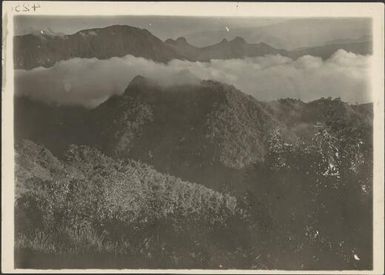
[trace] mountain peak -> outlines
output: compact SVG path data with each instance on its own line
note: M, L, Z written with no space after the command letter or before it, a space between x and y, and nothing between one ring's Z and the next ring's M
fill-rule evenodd
M148 83L148 79L141 75L138 75L134 77L129 84L129 86L135 86L142 85Z
M86 35L96 35L100 33L125 33L129 32L138 33L149 33L147 29L142 29L135 27L127 25L112 25L104 27L88 29L82 30L77 32L76 34L79 34L83 36Z
M165 43L170 45L179 46L190 46L190 45L187 41L185 37L179 37L175 40L173 39L169 39L165 40Z
M238 36L236 37L232 40L229 42L233 43L240 44L245 44L247 43L244 38Z
M99 29L112 30L129 30L127 29L134 30L142 30L140 29L139 28L127 25L122 25L116 24L118 25L112 25L102 28Z
M181 43L188 44L188 43L185 37L178 37L176 40L177 43Z
M218 44L223 44L228 43L228 40L226 38L222 39L222 41Z
M205 80L201 80L200 84L201 84L202 87L208 87L218 91L220 91L221 94L227 94L228 92L243 93L237 89L232 85L217 81L215 80L207 79Z

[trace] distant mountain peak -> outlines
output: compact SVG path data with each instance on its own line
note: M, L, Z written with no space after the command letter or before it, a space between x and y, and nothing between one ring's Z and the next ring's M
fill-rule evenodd
M97 28L99 29L102 30L100 29L107 30L142 30L142 29L135 27L127 25L122 25L116 24L118 25L112 25L105 27L101 28Z
M122 33L122 34L130 32L135 33L150 33L147 29L143 29L127 25L112 25L104 27L88 29L84 30L81 30L74 34L87 35L95 35L99 33Z
M175 44L176 40L169 38L165 40L164 39L164 43L169 44Z
M176 42L180 43L184 43L188 44L188 43L185 37L178 37L176 40Z
M236 37L232 40L231 39L230 43L242 44L246 44L247 43L245 39L241 37L238 36Z
M175 40L173 39L169 39L165 40L165 43L171 45L177 46L179 47L184 46L188 46L192 47L191 46L188 42L185 37L179 37Z

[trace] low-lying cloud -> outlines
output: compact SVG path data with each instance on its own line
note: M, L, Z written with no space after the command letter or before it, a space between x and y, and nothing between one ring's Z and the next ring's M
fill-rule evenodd
M311 56L304 56L296 60L277 55L242 59L220 60L213 60L209 62L194 62L174 60L165 65L141 58L130 56L105 60L76 58L59 62L51 68L36 68L32 70L15 70L15 94L20 95L27 95L33 98L65 105L76 105L95 106L102 102L112 95L123 93L131 80L138 74L154 80L165 86L170 85L193 84L205 79L210 79L233 85L242 91L253 96L259 100L271 100L290 97L308 101L324 97L341 97L342 100L354 103L367 102L371 100L369 73L371 57L357 55L340 49L332 57L325 61L320 58Z

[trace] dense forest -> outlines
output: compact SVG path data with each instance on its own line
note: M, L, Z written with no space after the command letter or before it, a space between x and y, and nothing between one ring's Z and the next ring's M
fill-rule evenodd
M15 202L16 266L49 268L78 267L121 268L301 269L369 269L372 265L372 104L350 105L338 99L324 98L307 103L294 99L260 102L227 85L206 80L197 86L161 88L139 77L132 81L123 95L113 97L94 109L53 106L23 98L15 98L16 198Z

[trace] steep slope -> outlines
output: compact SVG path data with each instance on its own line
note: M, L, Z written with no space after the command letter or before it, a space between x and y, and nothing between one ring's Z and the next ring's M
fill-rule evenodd
M165 197L163 203L165 208L174 207L186 213L182 215L188 215L187 211L198 211L191 204L203 211L211 207L205 204L217 199L220 205L222 201L234 210L236 203L233 197L226 196L197 184L183 181L175 177L162 174L145 164L128 159L124 161L116 160L106 156L94 148L83 146L72 145L68 147L64 156L60 159L53 155L48 149L29 140L21 140L16 143L15 147L16 181L17 187L16 196L20 197L31 190L33 184L41 181L51 182L58 187L64 193L67 186L73 181L94 186L83 186L87 188L103 188L99 191L106 192L100 204L115 203L117 208L122 207L132 214L137 215L141 213L140 207L146 208L146 204L152 201L143 196L137 196L142 193L151 196ZM166 211L166 209L153 209L160 213L152 213L148 218ZM126 200L128 204L124 204L121 200ZM114 205L103 205L107 208ZM186 200L179 200L182 196Z
M300 131L302 127L316 130L315 124L325 124L331 121L341 120L370 123L371 116L367 109L345 103L338 99L324 98L307 103L293 99L285 99L269 102L261 102L250 96L243 93L232 86L213 81L202 81L200 84L168 87L160 86L154 82L138 75L129 85L123 95L111 98L93 110L90 124L95 126L95 138L101 132L99 147L118 156L132 155L150 163L157 163L162 166L174 162L179 166L188 166L195 162L205 166L220 164L230 168L240 169L264 158L266 137L278 127L287 141L292 141L299 137L304 138L313 134Z
M115 158L134 159L153 165L157 170L167 173L220 190L236 190L243 187L235 186L242 176L242 171L254 163L264 161L267 147L266 143L272 133L278 128L286 142L295 142L298 138L309 140L320 127L331 125L343 129L345 125L355 125L370 132L372 118L371 105L349 105L337 99L322 99L307 103L293 99L285 99L269 102L261 102L245 94L231 86L212 81L203 81L199 84L167 87L159 85L148 79L137 75L128 86L123 95L112 97L94 109L90 110L78 108L49 106L23 98L16 98L15 113L15 135L16 139L27 138L47 146L51 151L60 156L69 144L86 144L98 148L103 152Z
M371 268L372 256L371 236L372 229L371 210L372 174L370 137L371 133L371 105L350 106L338 100L322 99L305 104L299 100L285 99L266 104L263 113L256 111L262 119L269 113L274 114L288 125L295 126L295 121L329 123L329 128L317 133L309 143L291 144L276 136L269 140L268 154L265 161L249 168L244 178L235 178L234 173L222 174L223 170L211 171L225 178L233 177L234 183L229 185L232 192L239 192L237 198L158 172L147 165L126 157L122 159L110 157L91 147L73 145L59 158L44 147L29 141L16 142L15 265L22 268L144 268L217 268L220 264L225 268L252 268L319 269L323 267L366 269ZM255 120L254 112L242 95L230 87L209 81L198 86L216 87L213 98L217 98L220 90L226 95L217 113L210 117L218 127L216 131L208 131L222 138L214 141L232 146L231 140L223 139L224 132L231 138L240 129L242 136L248 133L237 127L223 130L229 120L246 126L250 124L242 113L246 110ZM134 112L113 124L128 128L128 144L141 145L135 138L148 139L140 135L152 120L145 121L143 112ZM148 96L153 92L168 93L145 79L138 76L126 91L134 98L144 92ZM167 113L168 108L174 109L171 98L164 99L152 97L159 106L162 101L168 102L162 118L177 124ZM331 161L335 161L337 174L325 174ZM203 168L195 169L190 170L205 177L211 175ZM184 122L190 112L179 109L179 114ZM162 115L156 107L147 102L153 114ZM118 101L114 100L104 106L104 110L116 106ZM126 101L118 107L129 107L128 98L116 98ZM159 130L155 133L160 138L166 134ZM139 110L145 110L140 103L136 101ZM219 147L229 156L228 148ZM256 260L255 254L262 255ZM361 261L353 260L359 256Z
M15 207L16 235L15 242L16 254L16 265L25 268L44 263L55 266L55 262L47 261L47 256L58 256L62 260L59 265L69 267L87 257L94 259L99 255L110 258L109 266L116 266L116 259L123 255L125 267L136 265L147 266L150 261L154 266L203 265L200 257L194 257L182 251L198 251L206 249L205 245L196 245L197 241L203 244L209 242L213 225L225 224L225 220L237 214L237 203L234 197L216 192L201 185L183 181L178 178L160 173L145 164L130 160L120 161L109 158L97 150L86 146L70 146L63 158L59 159L44 147L27 140L16 143L16 194ZM43 253L43 261L33 263L38 253ZM74 255L78 258L73 261L68 260ZM172 256L172 252L178 256L177 261ZM91 266L100 266L94 261Z
M174 50L166 45L159 39L146 30L124 25L114 25L109 27L83 30L71 35L52 35L43 31L39 34L31 34L14 37L14 60L16 69L29 69L40 66L49 67L59 61L77 57L84 58L90 58L107 59L113 57L121 57L129 54L134 56L147 58L159 62L166 62L175 58L181 58Z
M104 151L118 157L131 157L151 164L161 171L172 173L181 177L200 182L204 181L211 186L218 188L224 187L214 185L219 184L228 185L231 180L226 174L232 174L233 170L241 169L256 161L262 161L264 154L264 141L267 134L270 130L278 126L290 136L283 125L276 120L264 110L264 105L253 98L244 94L233 87L212 81L203 81L198 85L166 87L162 87L138 75L130 84L123 95L111 98L92 111L92 120L89 124L94 126L91 136L96 137L89 142Z

